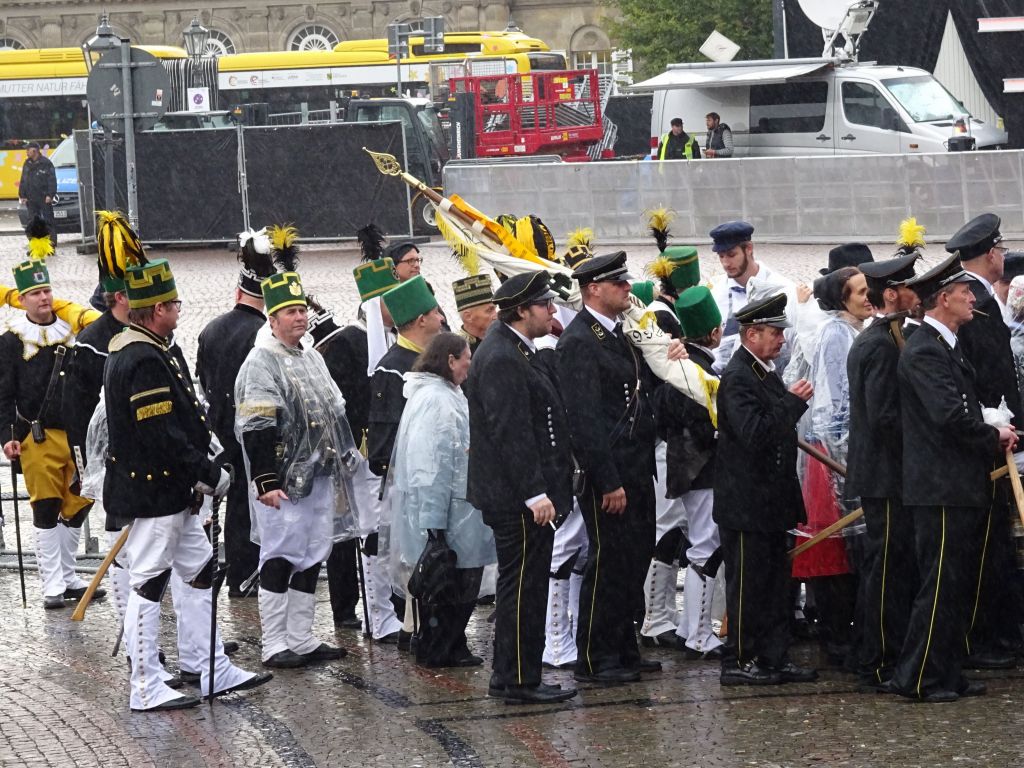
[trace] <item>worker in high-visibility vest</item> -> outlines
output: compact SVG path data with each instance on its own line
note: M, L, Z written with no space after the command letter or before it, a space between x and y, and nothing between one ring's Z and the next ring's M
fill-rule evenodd
M683 120L677 117L670 121L670 130L662 136L658 146L657 155L657 160L700 159L700 145L695 138L691 138L683 129Z

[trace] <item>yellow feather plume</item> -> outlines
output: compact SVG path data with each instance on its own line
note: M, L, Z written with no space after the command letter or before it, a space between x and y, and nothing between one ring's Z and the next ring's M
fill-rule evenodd
M592 229L588 227L582 227L575 230L568 235L567 242L567 247L580 246L585 246L592 249L592 242L594 237L594 233Z
M648 226L653 230L662 231L666 231L674 220L676 216L675 212L665 207L661 207L646 211L644 214L647 218Z
M667 280L676 266L672 261L663 257L659 257L645 267L644 271L649 276Z
M28 255L31 260L44 260L54 253L53 245L48 235L43 237L37 237L29 239L27 249Z
M274 225L267 228L268 233L273 249L280 251L288 248L292 246L298 238L298 230L292 225L278 226Z
M926 229L923 225L919 225L915 217L912 217L902 220L899 227L899 239L896 244L898 246L910 249L917 248L921 248L925 246L924 236Z

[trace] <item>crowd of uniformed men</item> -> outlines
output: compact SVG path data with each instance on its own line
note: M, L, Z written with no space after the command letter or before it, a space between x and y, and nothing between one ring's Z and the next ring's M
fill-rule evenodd
M372 225L359 233L364 257L353 277L361 301L358 320L341 327L298 275L296 232L288 227L242 233L234 307L202 330L195 365L199 388L174 337L182 304L168 260L150 259L123 216L101 212L98 233L101 313L61 298L45 266L53 245L37 223L27 257L0 298L16 309L0 339L0 425L5 455L19 462L30 497L44 608L61 608L86 593L74 567L82 525L95 499L102 501L110 544L120 549L108 574L131 668L130 707L148 711L194 706L182 683L199 684L202 696L255 687L272 676L235 667L210 621L220 577L232 599L258 596L265 668L296 668L346 655L313 635L318 575L326 561L334 620L433 667L482 664L467 646L465 628L478 596L496 594L490 695L519 703L565 701L577 691L542 681L543 667L573 668L577 682L621 685L661 670L640 648L669 645L689 660L720 662L722 685L813 682L818 675L789 656L799 611L818 616L829 658L857 675L862 688L936 703L985 692L962 669L1011 667L1023 650L1009 479L1022 402L1006 318L1006 260L997 217L987 213L967 223L945 246L949 255L928 271L915 269L921 243L907 239L893 257L876 261L862 244L839 245L812 289L792 284L755 259L752 225L727 221L709 234L725 276L702 286L696 248L669 244L666 215L651 224L661 252L645 282L627 274L625 252L594 256L584 235L561 255L536 217L509 218L510 231L537 254L571 268L583 301L574 309L562 304L546 271L469 276L452 285L462 327L450 333L413 241L387 242ZM669 360L688 359L715 382L718 396L699 401L655 377L621 317L640 302L665 338ZM161 599L169 583L178 620L178 675L166 671L158 640ZM788 549L816 534L822 540L801 593ZM219 572L209 530L224 497L226 571ZM685 568L683 609L676 608L679 568ZM496 565L494 588L481 587L487 564Z

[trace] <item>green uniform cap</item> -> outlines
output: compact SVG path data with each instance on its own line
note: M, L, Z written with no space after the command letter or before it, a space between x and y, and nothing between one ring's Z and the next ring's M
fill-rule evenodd
M400 284L383 294L382 300L392 317L397 328L401 327L438 307L436 299L422 276L416 276Z
M395 274L393 261L389 256L360 264L354 269L353 273L361 301L365 301L376 296L381 295L398 284L399 280Z
M639 281L631 284L631 293L643 302L646 307L654 301L655 291L655 286L653 281Z
M697 249L690 246L670 246L662 252L661 256L673 264L673 268L668 279L677 290L683 290L699 284L700 280L699 258Z
M490 276L480 274L456 280L452 284L457 311L488 304L494 302L494 294Z
M124 279L118 278L112 275L104 275L100 280L103 292L108 293L125 292L125 283Z
M167 259L158 259L147 263L128 266L125 270L125 289L131 309L148 307L176 299L178 295L174 277Z
M690 287L683 291L675 303L675 310L683 331L684 338L697 339L707 336L722 323L722 316L717 304L708 287L702 285Z
M34 290L50 287L50 279L46 263L42 260L31 259L17 265L12 269L18 293L25 294Z
M276 273L261 281L260 285L268 316L286 307L296 305L306 306L306 300L300 276L297 272L288 272Z

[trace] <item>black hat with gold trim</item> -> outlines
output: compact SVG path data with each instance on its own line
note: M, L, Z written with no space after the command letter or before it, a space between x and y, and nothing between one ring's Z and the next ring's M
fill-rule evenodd
M925 301L945 287L958 282L969 282L974 279L964 270L958 253L953 253L930 270L907 282L906 286L914 291L922 301Z
M299 248L297 244L298 231L292 225L278 226L274 225L267 229L270 240L274 261L279 271L261 281L260 286L268 316L289 306L306 305L306 299L300 276L296 271L297 267Z
M124 271L124 289L128 299L130 308L135 309L149 307L176 299L178 295L174 277L168 261L164 259L158 259L147 263L130 265Z
M496 302L491 279L488 275L479 274L455 280L452 285L457 311L460 311Z
M562 258L563 263L571 269L575 269L581 262L593 257L593 242L594 234L591 228L578 228L569 234L566 251Z
M381 295L397 285L399 281L395 273L394 262L389 256L362 263L353 270L353 274L360 297L361 302Z
M735 313L735 318L741 326L766 325L784 329L792 326L787 320L785 311L787 303L787 296L784 291L760 300L750 302Z
M515 308L536 301L545 301L556 298L557 294L550 289L551 275L545 270L524 272L510 277L504 281L494 293L493 300L500 310Z
M15 266L12 271L14 276L16 286L20 294L24 295L32 291L50 287L50 278L45 261L40 259L30 259Z
M125 290L125 275L128 267L139 264L144 265L147 261L142 244L138 236L122 213L115 211L100 210L96 212L97 220L97 242L99 278L104 292L113 293Z

